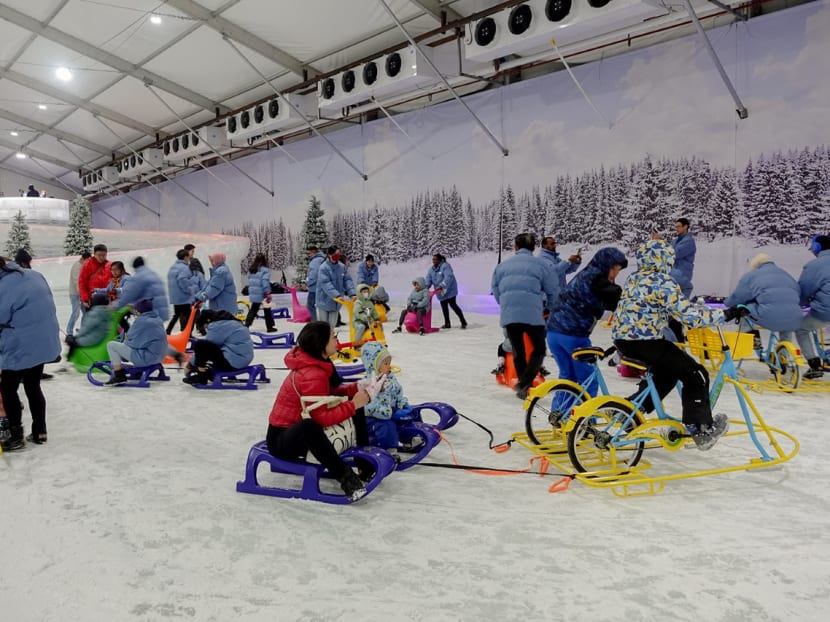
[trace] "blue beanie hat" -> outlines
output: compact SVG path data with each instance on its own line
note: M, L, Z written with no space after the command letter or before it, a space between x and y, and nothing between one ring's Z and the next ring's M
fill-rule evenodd
M140 300L133 304L134 310L139 313L147 313L153 309L153 300L154 299L150 298Z

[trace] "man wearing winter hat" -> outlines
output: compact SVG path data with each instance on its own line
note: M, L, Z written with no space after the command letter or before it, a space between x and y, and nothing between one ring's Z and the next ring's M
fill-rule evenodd
M779 340L784 341L794 341L794 332L800 326L803 316L799 303L799 287L793 276L774 264L772 257L765 253L760 253L751 259L750 264L751 270L742 276L733 292L723 303L729 307L741 304L750 309L750 316L742 319L740 324L742 329L752 328L753 322L770 331L779 331ZM754 334L753 345L757 356L761 358L762 343L757 328L750 331Z

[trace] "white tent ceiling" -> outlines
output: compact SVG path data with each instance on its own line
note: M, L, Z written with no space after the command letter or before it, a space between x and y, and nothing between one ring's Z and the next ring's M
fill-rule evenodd
M129 154L124 142L139 149L165 136L186 130L177 116L193 127L271 95L272 91L224 38L229 38L277 89L283 90L407 41L379 0L0 0L0 167L43 179L57 175L63 184L79 188L77 172L81 167L98 167L112 160L113 154ZM502 3L497 0L384 0L413 37L440 27L443 11L447 20L456 20ZM58 67L70 68L72 79L64 82L55 75ZM15 158L19 150L31 157Z

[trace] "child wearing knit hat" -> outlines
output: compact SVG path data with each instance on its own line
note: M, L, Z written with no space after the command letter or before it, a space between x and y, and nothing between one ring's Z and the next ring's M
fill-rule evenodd
M364 407L370 444L386 450L395 457L399 450L405 452L415 452L423 444L423 440L419 435L408 438L401 438L399 427L411 419L407 416L411 411L409 403L403 392L401 385L391 370L392 357L387 348L378 342L370 341L363 345L361 352L361 358L365 368L367 381L371 383L378 378L386 378L379 393Z

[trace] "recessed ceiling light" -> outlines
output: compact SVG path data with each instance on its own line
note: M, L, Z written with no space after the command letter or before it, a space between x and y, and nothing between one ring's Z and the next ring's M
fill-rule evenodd
M25 153L21 152L16 152L15 157L18 159L24 159L27 157Z
M12 130L11 132L10 130L10 135L13 136L19 136L19 132L16 130Z
M47 105L43 104L38 104L38 109L43 110L47 110Z
M162 22L162 18L158 15L154 14L150 16L150 22L155 25L160 25Z
M69 81L73 78L71 71L66 67L60 67L56 69L55 74L58 79L62 81Z

